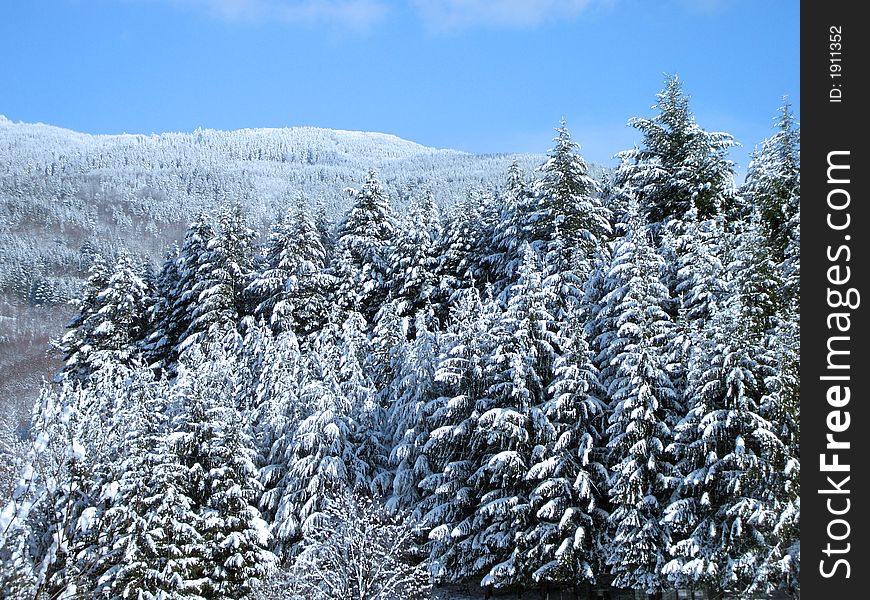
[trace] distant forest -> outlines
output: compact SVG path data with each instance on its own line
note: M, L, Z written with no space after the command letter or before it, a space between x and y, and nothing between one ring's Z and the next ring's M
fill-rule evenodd
M197 185L171 174L189 171L188 149L149 165L154 139L130 137L120 153L51 129L57 139L34 160L0 168L2 316L0 343L8 349L51 341L59 372L41 387L30 419L12 423L2 449L11 472L0 517L0 598L279 599L425 599L452 585L473 582L484 598L501 591L560 592L585 599L593 588L612 586L660 598L667 589L701 590L709 597L799 596L800 544L799 419L800 133L789 103L783 102L771 136L755 148L744 183L736 185L732 135L699 127L678 77L667 77L652 117L629 120L642 139L612 170L589 168L563 120L548 154L480 157L421 148L396 138L307 131L318 143L298 152L278 130L244 137L249 165L229 176L203 163ZM71 298L74 311L65 333L54 337L33 315L62 313ZM25 136L0 138L10 155L29 147ZM280 182L278 163L298 166L296 182ZM230 138L219 132L198 132L200 145ZM108 189L126 190L97 205L87 203ZM144 184L130 187L131 159ZM150 258L177 237L160 262ZM316 154L323 147L336 148L327 160ZM371 163L357 183L360 160ZM82 192L83 172L95 187Z

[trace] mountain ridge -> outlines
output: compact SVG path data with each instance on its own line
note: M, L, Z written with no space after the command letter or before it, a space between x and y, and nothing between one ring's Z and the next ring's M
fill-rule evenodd
M46 129L55 134L61 134L71 139L111 142L140 141L153 141L171 137L191 137L203 135L216 135L237 134L251 136L267 136L290 137L299 132L315 132L325 136L336 137L336 141L365 139L382 141L389 144L402 146L424 153L448 152L469 156L476 156L471 153L457 149L433 147L386 132L323 127L310 125L297 125L278 127L245 127L230 129L222 129L210 127L198 127L191 131L175 130L148 133L134 132L110 133L90 133L39 121L35 122L14 121L0 113L0 126L11 128L15 127L24 128ZM516 153L504 152L484 154L511 155Z

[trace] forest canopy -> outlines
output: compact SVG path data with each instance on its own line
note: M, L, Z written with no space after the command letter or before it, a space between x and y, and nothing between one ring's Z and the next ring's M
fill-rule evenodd
M87 281L62 293L75 296L75 314L54 346L64 365L38 396L22 453L23 468L0 518L0 596L20 598L426 598L439 586L471 581L488 590L567 589L578 594L606 584L655 595L675 587L749 596L779 592L799 596L799 354L800 196L799 127L787 101L779 110L773 135L758 146L739 186L728 153L733 137L697 125L678 77L668 77L651 117L630 119L641 140L611 171L589 167L563 120L545 157L489 159L485 186L464 175L461 189L419 181L399 194L374 165L352 187L339 180L320 182L347 198L347 209L330 211L302 188L274 202L251 198L258 186L232 194L206 169L185 210L191 220L160 265L121 245L87 252ZM17 185L63 186L65 150L35 178L14 170L3 173L5 210L15 213ZM134 196L126 203L135 227L150 227L162 193L154 189L144 205ZM2 284L14 291L29 269L8 266ZM264 139L244 150L258 157L279 151ZM137 166L149 178L172 163ZM316 164L318 159L284 148L282 155ZM222 138L215 132L200 132L202 145ZM91 176L112 179L114 171L95 169ZM51 227L82 227L60 217ZM56 205L78 202L73 191Z

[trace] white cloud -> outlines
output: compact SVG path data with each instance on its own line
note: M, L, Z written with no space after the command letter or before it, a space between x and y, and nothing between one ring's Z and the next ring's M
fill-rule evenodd
M381 21L390 9L384 0L171 0L174 4L192 7L206 12L212 16L230 22L253 22L278 21L296 24L320 24L335 25L355 29L367 29Z
M413 0L427 28L436 31L446 31L478 26L517 28L531 28L545 22L575 17L590 5L593 0Z

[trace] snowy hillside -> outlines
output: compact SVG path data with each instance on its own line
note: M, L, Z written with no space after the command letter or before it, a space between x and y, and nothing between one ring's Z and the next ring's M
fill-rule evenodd
M88 135L40 124L16 124L3 117L0 128L0 248L4 266L0 274L0 292L33 296L42 285L42 297L29 300L48 303L71 295L69 278L80 274L80 253L114 251L121 245L159 261L165 248L177 239L195 213L229 202L241 202L255 226L265 226L281 215L295 196L303 193L311 204L322 204L329 219L342 215L351 200L344 190L361 185L369 168L377 171L397 210L402 208L412 193L424 187L432 190L440 204L450 204L474 188L488 189L503 183L509 166L514 161L531 170L542 157L521 155L476 156L450 150L431 149L387 134L339 131L306 127L282 129L250 129L226 132L210 130L154 135Z
M280 129L209 130L153 135L89 135L43 124L15 123L0 115L0 262L0 388L4 393L1 401L17 407L3 413L16 416L2 423L0 427L15 429L28 415L33 393L43 376L50 376L53 368L45 354L49 338L60 335L71 312L66 303L77 295L95 255L114 256L122 247L159 265L167 249L179 240L195 214L240 201L253 225L262 230L284 215L300 194L329 221L336 222L352 201L346 190L361 186L369 169L376 169L395 209L401 211L411 197L425 189L431 190L438 203L446 206L464 198L470 190L486 190L504 184L509 166L515 161L531 172L544 155L500 155L476 156L456 151L429 148L391 135L301 127Z

